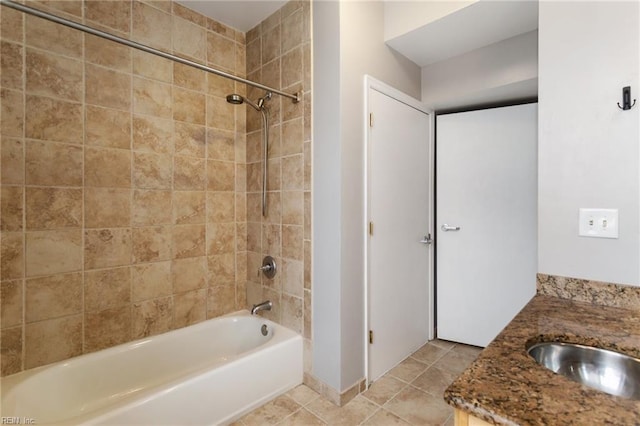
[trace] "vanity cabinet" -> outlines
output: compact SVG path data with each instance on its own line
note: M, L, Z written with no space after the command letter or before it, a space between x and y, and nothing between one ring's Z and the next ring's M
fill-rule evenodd
M454 426L491 426L491 424L485 421L471 415L459 409L455 409L455 413Z

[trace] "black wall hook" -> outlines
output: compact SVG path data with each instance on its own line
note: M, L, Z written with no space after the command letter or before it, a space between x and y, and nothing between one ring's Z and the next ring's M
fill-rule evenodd
M627 86L622 89L623 104L621 107L620 103L617 103L618 107L623 110L630 110L636 103L636 99L633 100L633 104L631 104L631 90L630 86Z

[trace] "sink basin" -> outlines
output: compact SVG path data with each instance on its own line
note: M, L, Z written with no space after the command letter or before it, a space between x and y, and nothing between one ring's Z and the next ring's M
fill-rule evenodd
M578 344L555 342L546 342L532 345L527 352L541 365L574 381L609 394L635 400L640 400L640 360L617 352Z

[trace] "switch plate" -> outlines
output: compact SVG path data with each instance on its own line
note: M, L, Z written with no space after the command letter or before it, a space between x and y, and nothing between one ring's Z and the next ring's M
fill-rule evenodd
M617 239L619 235L618 226L618 209L602 209L580 208L579 211L579 236L599 238L610 238Z

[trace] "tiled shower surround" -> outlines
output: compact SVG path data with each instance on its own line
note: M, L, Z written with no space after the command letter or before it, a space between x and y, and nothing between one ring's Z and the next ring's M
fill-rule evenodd
M310 86L310 3L292 1L245 35L170 1L76 1L27 2L32 6L287 91L304 91L304 100L297 105L275 95L269 103L271 120L269 215L263 220L260 209L260 114L249 107L229 105L224 98L231 93L247 94L253 101L263 95L261 91L56 24L1 7L1 305L0 343L2 354L2 376L200 322L269 298L276 305L268 317L304 334L308 354L310 346ZM264 280L256 274L263 253L275 256L281 270L275 281Z

